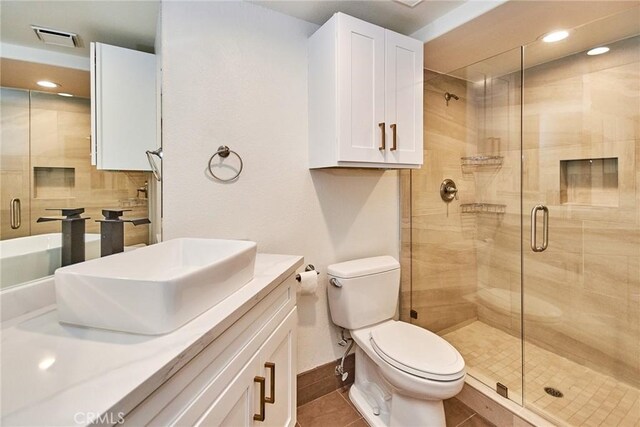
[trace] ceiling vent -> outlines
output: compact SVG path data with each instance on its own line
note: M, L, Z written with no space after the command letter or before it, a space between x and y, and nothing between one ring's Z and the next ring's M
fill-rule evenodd
M32 24L31 27L34 31L39 39L46 44L50 44L67 47L74 48L79 46L79 42L77 34L38 26Z
M412 8L416 6L421 3L422 3L423 0L395 0L395 1L404 5Z

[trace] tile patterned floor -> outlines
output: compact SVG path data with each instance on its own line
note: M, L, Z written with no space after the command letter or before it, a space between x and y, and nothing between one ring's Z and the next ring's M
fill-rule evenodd
M612 427L640 426L640 391L636 388L531 344L527 343L525 350L526 355L525 376L525 405L560 424L591 427L599 426ZM508 386L510 398L520 403L522 398L521 365L521 345L519 339L479 321L477 321L445 335L444 338L457 348L463 356L469 373L486 384L493 385L498 381ZM556 388L563 392L564 398L554 398L543 391L548 386Z
M297 422L296 427L368 427L367 423L351 403L348 396L348 387L330 393L297 408ZM445 401L445 412L447 420L447 427L495 427L457 399L453 398Z

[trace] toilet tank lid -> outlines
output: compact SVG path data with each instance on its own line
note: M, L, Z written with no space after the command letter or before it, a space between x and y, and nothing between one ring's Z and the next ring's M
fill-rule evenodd
M335 264L329 265L327 269L328 275L339 278L352 278L369 275L381 273L393 270L399 269L400 265L396 259L390 256L380 256L374 257L353 260Z

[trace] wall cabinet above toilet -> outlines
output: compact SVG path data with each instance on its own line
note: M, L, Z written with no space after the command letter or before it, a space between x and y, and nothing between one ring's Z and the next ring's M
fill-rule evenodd
M309 42L309 168L342 167L401 168L417 168L423 164L423 47L422 42L349 16L342 13L337 13L310 37Z
M158 144L157 135L156 71L156 58L153 54L92 42L90 46L91 56L91 119L92 123L91 164L96 165L97 169L112 170L151 170L146 154L146 150L155 150Z

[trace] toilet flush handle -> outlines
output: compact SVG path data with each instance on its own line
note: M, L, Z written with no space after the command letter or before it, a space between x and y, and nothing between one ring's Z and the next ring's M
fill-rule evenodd
M331 278L329 281L330 284L338 288L341 288L342 286L342 284L335 278Z

